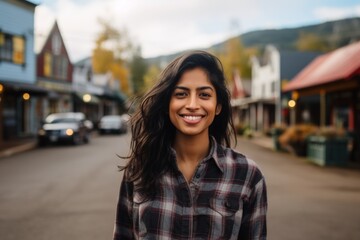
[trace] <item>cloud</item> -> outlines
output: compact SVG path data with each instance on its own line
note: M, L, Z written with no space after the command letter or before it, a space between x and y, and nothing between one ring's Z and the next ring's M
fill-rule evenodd
M324 21L335 20L344 18L349 17L355 17L360 16L360 5L356 5L358 6L346 7L321 7L314 10L314 15L320 20Z
M160 55L191 48L205 48L227 38L235 33L240 33L243 19L251 19L257 16L258 10L257 5L259 0L254 0L250 3L245 1L231 0L218 1L214 0L173 1L159 0L154 1L140 0L136 1L114 0L99 1L95 0L90 1L74 0L64 0L60 1L49 1L49 6L46 0L43 5L39 5L36 10L36 28L37 36L46 36L56 18L71 59L76 60L90 55L93 48L96 34L100 31L97 19L101 17L112 21L118 29L127 29L131 39L141 46L145 57ZM234 21L239 23L235 29Z
M55 19L57 20L69 54L72 60L76 61L91 55L96 36L100 31L100 26L97 19L102 18L109 21L119 30L127 29L131 40L142 47L143 57L149 57L167 54L187 49L205 48L222 41L234 35L257 29L286 27L290 24L295 25L302 24L306 21L313 21L313 16L309 16L313 4L305 0L301 10L297 3L281 0L266 1L262 0L201 0L181 1L155 0L151 1L145 0L138 0L134 1L124 0L45 0L36 9L36 18L35 28L37 37L46 36ZM360 5L349 8L333 8L325 7L316 9L313 13L320 21L337 19L353 15L360 16Z

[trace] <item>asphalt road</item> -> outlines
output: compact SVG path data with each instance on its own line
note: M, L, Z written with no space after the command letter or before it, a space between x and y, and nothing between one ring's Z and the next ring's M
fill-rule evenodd
M122 175L116 170L121 161L115 154L126 154L128 150L128 138L124 135L119 136L94 137L89 145L71 146L53 146L33 150L6 158L0 159L0 240L82 240L94 240L111 239L112 235L118 189Z
M266 178L268 189L268 239L275 240L360 240L360 170L351 170L332 167L325 168L312 164L304 158L295 157L287 153L274 152L274 151L255 145L248 141L240 138L236 149L256 161L262 170Z
M36 149L9 157L0 159L0 240L73 240L100 240L111 239L112 235L118 189L122 176L117 170L117 165L124 163L115 155L128 153L129 135L113 136L95 136L89 145L74 146L52 146L41 149ZM334 168L322 168L308 163L305 159L294 157L286 153L277 153L240 138L237 149L257 162L267 179L269 207L268 218L268 239L287 240L308 239L306 240L360 239L360 171Z

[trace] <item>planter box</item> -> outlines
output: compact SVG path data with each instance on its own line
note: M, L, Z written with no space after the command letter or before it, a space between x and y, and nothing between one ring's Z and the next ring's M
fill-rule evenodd
M311 161L321 166L346 166L349 154L347 148L348 138L328 138L321 136L310 136L307 141L307 158Z

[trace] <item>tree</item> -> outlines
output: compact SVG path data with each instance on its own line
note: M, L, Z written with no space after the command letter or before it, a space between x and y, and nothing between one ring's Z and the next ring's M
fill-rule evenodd
M330 50L331 48L326 40L320 36L316 34L312 33L301 32L299 38L296 43L296 48L301 51L316 51L325 52Z
M250 56L256 53L256 49L251 48L247 49L244 48L239 37L233 37L226 41L225 46L222 52L215 53L220 59L223 65L225 75L227 79L231 81L233 77L234 71L238 71L243 78L251 78L251 68L249 62Z
M141 94L144 90L145 89L145 85L144 76L147 70L147 65L141 54L141 47L136 47L132 55L132 59L130 63L131 81L133 85L133 92L136 96L137 95Z
M97 20L102 27L101 31L98 35L96 41L96 46L93 51L92 62L93 66L93 70L95 74L105 74L109 72L112 74L113 79L119 81L121 90L125 93L129 94L131 91L129 84L129 73L126 60L127 55L131 48L131 45L127 37L126 31L121 31L112 26L110 22L103 19Z
M159 67L156 65L151 65L147 70L146 74L144 76L145 89L147 90L151 88L154 85L158 78L161 71Z

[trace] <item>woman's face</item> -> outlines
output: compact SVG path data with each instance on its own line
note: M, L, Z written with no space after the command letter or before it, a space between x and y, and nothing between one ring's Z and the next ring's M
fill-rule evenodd
M205 71L200 68L195 68L184 72L176 85L171 97L169 107L169 112L170 120L177 130L177 133L192 136L203 134L208 135L208 129L217 114L219 114L221 110L221 105L217 105L217 97L215 88L211 83Z

